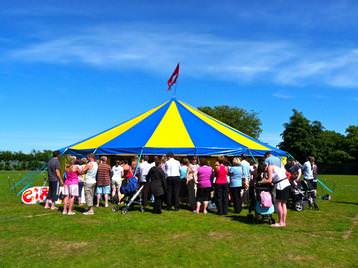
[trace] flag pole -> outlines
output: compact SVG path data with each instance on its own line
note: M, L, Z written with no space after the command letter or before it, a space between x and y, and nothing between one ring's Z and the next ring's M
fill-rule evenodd
M176 94L177 96L176 92L177 94L176 88L177 90L177 81L175 84L174 93L174 97L176 100Z

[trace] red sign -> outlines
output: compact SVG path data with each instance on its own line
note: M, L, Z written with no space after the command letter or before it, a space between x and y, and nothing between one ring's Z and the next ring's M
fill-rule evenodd
M31 204L42 203L46 200L48 193L49 187L47 186L37 186L26 189L22 194L21 201L25 204Z

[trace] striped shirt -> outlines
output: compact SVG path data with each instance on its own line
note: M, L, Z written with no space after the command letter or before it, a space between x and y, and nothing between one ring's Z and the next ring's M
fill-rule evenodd
M108 164L104 164L102 163L98 165L97 178L97 186L106 186L110 185L110 180L111 168Z

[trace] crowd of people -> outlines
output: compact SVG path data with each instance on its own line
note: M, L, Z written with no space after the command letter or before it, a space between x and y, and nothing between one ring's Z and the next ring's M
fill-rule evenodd
M281 163L281 159L267 152L259 164L256 160L245 155L230 158L223 156L213 159L192 157L181 157L179 161L172 153L162 156L144 156L130 160L116 160L115 165L111 167L106 156L101 156L97 162L95 155L91 153L84 158L69 157L63 173L60 167L59 152L55 151L52 158L48 163L48 172L49 190L45 208L52 209L58 209L55 205L57 200L59 187L63 185L63 214L70 215L75 215L74 207L76 200L81 206L81 193L84 192L84 197L87 210L83 215L94 215L94 206L101 207L101 200L104 200L104 207L109 207L110 201L120 204L125 197L121 191L121 186L127 180L135 178L139 186L143 186L141 192L142 206L146 209L150 200L153 204L154 213L162 213L162 207L164 203L167 210L173 210L177 211L184 207L197 214L202 213L207 215L209 205L215 206L218 215L228 215L228 206L232 203L234 213L241 213L244 202L251 213L254 209L252 199L254 183L269 185L274 189L274 197L278 220L272 227L286 227L287 203L291 186L299 183L302 178L316 190L317 184L317 167L313 157L309 156L303 166L291 158L284 167Z

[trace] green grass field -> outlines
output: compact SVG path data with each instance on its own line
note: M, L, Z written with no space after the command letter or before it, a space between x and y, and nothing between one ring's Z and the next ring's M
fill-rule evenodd
M166 211L161 215L155 215L149 212L142 214L138 211L131 211L126 215L114 213L108 208L98 208L95 216L85 216L78 213L74 216L63 216L59 211L49 211L38 205L26 206L21 204L19 199L8 188L8 176L17 181L22 174L18 172L0 172L0 267L175 267L305 267L358 267L358 176L323 175L328 181L336 183L335 193L331 201L319 201L320 211L306 210L302 212L289 211L287 229L272 229L266 224L253 225L246 222L246 209L239 215L231 214L225 217L220 217L213 214L203 215L194 215L188 211L182 210L178 212Z

